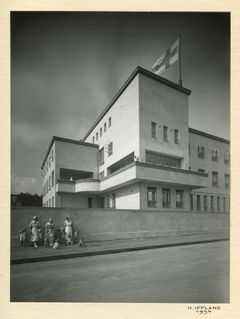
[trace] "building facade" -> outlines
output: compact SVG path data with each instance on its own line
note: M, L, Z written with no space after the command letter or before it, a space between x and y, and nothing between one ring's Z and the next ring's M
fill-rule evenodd
M81 141L70 140L65 138L53 137L42 165L43 187L43 206L56 207L102 208L154 210L192 210L222 212L229 211L229 141L189 128L189 103L188 99L191 91L152 73L138 66L117 94L106 108Z

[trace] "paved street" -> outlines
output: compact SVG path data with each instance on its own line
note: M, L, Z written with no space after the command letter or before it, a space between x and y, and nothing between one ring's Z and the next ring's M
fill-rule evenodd
M191 303L222 303L229 302L229 241L219 242L140 251L63 260L22 264L11 266L11 301L26 301L49 302L59 301L78 302L122 302Z

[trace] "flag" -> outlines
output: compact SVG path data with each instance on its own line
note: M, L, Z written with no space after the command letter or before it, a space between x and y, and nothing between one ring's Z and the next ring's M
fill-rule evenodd
M152 72L159 74L163 72L170 66L177 61L178 61L179 57L179 45L180 43L179 38L178 38L169 49L164 52L161 56L152 66Z

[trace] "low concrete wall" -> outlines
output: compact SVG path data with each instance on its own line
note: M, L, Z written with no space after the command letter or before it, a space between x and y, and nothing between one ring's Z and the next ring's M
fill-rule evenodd
M99 209L97 210L53 208L14 208L11 212L11 227L12 245L17 245L18 234L19 230L29 225L34 215L38 216L42 227L44 227L49 217L53 217L56 228L63 227L64 219L66 215L70 216L73 221L74 225L79 228L81 233L88 241L146 237L151 237L172 235L193 234L197 234L209 232L222 232L229 233L229 214L219 213L197 213L191 212L159 211L113 210Z

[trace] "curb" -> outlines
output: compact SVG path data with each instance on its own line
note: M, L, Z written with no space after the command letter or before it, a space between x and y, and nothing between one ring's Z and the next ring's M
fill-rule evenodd
M132 247L118 248L114 248L110 249L110 248L104 250L104 249L97 251L80 252L76 253L72 253L60 255L47 256L35 257L28 258L16 259L11 260L11 265L35 262L49 261L63 259L86 257L101 255L112 254L127 252L145 250L163 248L181 246L199 244L203 243L207 243L223 241L229 241L228 237L225 239L218 239L206 240L187 242L176 243L162 244L144 246Z

